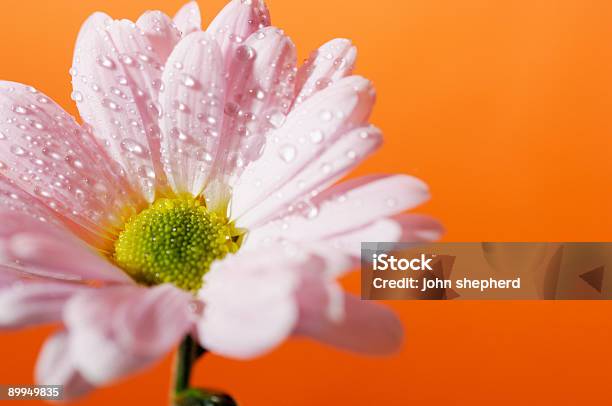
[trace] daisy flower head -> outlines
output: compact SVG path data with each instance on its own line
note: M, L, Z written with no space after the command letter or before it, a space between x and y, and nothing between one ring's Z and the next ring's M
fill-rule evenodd
M263 354L295 334L349 350L376 355L395 351L401 343L402 329L395 315L384 307L343 292L336 280L359 263L361 241L426 241L439 238L442 227L429 217L403 213L430 198L425 183L408 175L378 175L341 181L342 177L381 145L381 132L367 122L376 96L370 81L352 74L357 50L347 39L333 39L319 48L300 67L291 38L271 24L269 12L262 0L231 0L204 30L196 2L185 5L173 19L158 11L147 11L135 22L114 19L103 13L94 13L84 24L77 39L72 68L72 95L82 119L82 125L35 87L0 81L0 325L7 329L57 321L63 327L44 344L36 369L38 383L63 385L66 396L76 396L143 368L164 355L185 337L208 351L243 360Z

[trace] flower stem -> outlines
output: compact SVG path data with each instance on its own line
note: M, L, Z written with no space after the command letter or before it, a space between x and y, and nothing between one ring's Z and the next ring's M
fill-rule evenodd
M179 346L175 358L175 362L173 374L173 389L171 393L171 405L177 405L176 401L177 395L190 388L190 383L191 373L196 360L204 354L206 350L199 346L197 342L188 334L182 341Z

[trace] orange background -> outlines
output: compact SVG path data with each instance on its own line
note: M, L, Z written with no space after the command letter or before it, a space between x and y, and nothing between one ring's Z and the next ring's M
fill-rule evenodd
M612 3L607 0L516 0L508 3L485 0L313 0L307 1L269 0L273 22L294 38L302 60L310 51L334 35L352 38L360 50L357 72L374 80L380 97L372 120L386 132L386 146L357 172L407 172L421 177L431 185L434 199L420 210L440 218L448 229L447 241L511 240L612 241L612 138ZM407 343L399 356L383 359L369 359L343 353L308 341L292 340L268 356L246 363L209 356L197 366L195 384L227 389L245 405L368 405L441 404L490 405L597 404L610 403L609 364L612 360L612 303L558 302L403 302L390 304L400 313L407 332ZM180 6L180 0L32 0L3 2L0 29L0 78L35 85L74 112L68 74L74 42L81 22L92 12L101 9L116 17L136 18L142 10L157 8L173 14ZM165 405L171 357L167 358L150 370L93 394L78 404L87 405L130 404ZM27 383L31 381L37 350L52 327L0 335L0 383ZM206 23L222 7L222 0L200 1ZM345 281L349 288L358 290L358 274Z

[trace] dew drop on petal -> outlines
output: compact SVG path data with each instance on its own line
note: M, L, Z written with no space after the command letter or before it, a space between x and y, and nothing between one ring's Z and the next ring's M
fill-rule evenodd
M113 101L109 99L103 99L102 101L102 105L114 111L120 111L121 109L119 105Z
M315 86L317 90L322 90L326 88L331 84L331 80L327 78L322 78L318 80L317 80L315 84Z
M235 54L237 59L241 61L248 61L254 59L256 55L256 51L251 47L247 45L241 45L236 49L236 53Z
M13 145L11 148L11 152L18 156L23 156L26 154L26 150L23 148L17 145Z
M225 106L224 111L225 114L231 117L234 117L238 115L240 109L237 103L232 102L228 102Z
M194 88L196 85L196 81L191 75L185 74L184 73L181 84L182 83L185 87L192 88Z
M130 65L130 66L134 64L134 59L130 56L126 54L124 54L119 57L122 63L126 65Z
M292 145L285 145L280 148L279 153L280 156L282 160L288 163L294 160L297 154L297 152L296 148Z
M311 142L316 144L320 143L323 139L324 137L323 133L319 130L315 130L310 133L310 138Z
M22 106L16 105L14 106L13 107L13 111L18 114L24 115L29 113L29 110Z
M83 96L81 92L74 90L71 95L71 99L77 102L79 102L83 101Z
M333 117L333 116L332 112L326 110L321 112L320 117L323 121L330 121Z
M142 178L153 179L156 177L155 172L150 166L144 165L138 168L138 173Z
M146 156L147 152L145 148L141 144L136 141L132 139L124 139L120 144L121 148L127 152L134 153L135 155L142 156Z
M212 162L213 158L213 157L209 152L204 149L198 149L200 150L196 151L196 155L195 155L197 160L207 162Z
M103 55L103 56L98 57L97 60L98 64L103 67L109 69L114 69L115 67L115 63L110 59L106 56Z
M281 127L284 123L286 119L286 117L283 113L279 111L275 111L270 114L268 120L271 125L276 128L277 128Z

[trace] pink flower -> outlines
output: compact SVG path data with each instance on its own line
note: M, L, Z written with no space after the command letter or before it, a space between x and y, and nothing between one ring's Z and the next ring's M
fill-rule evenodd
M423 216L399 214L429 199L426 184L406 175L373 176L335 183L381 145L381 132L367 123L374 101L374 91L368 80L351 74L357 52L348 40L335 39L322 46L298 69L293 42L280 30L271 26L268 11L261 0L232 0L203 32L198 6L192 1L172 20L159 11L146 12L134 23L95 13L85 23L78 37L72 70L73 97L85 124L81 125L35 88L8 82L0 83L0 235L2 259L0 277L0 326L11 328L60 321L65 328L45 343L35 373L40 384L63 384L67 395L74 396L144 367L168 352L187 334L193 334L206 349L229 357L248 358L263 354L294 334L351 350L371 354L386 354L399 348L402 334L400 323L390 310L343 293L335 279L358 264L361 241L418 241L436 239L442 233L438 223Z

